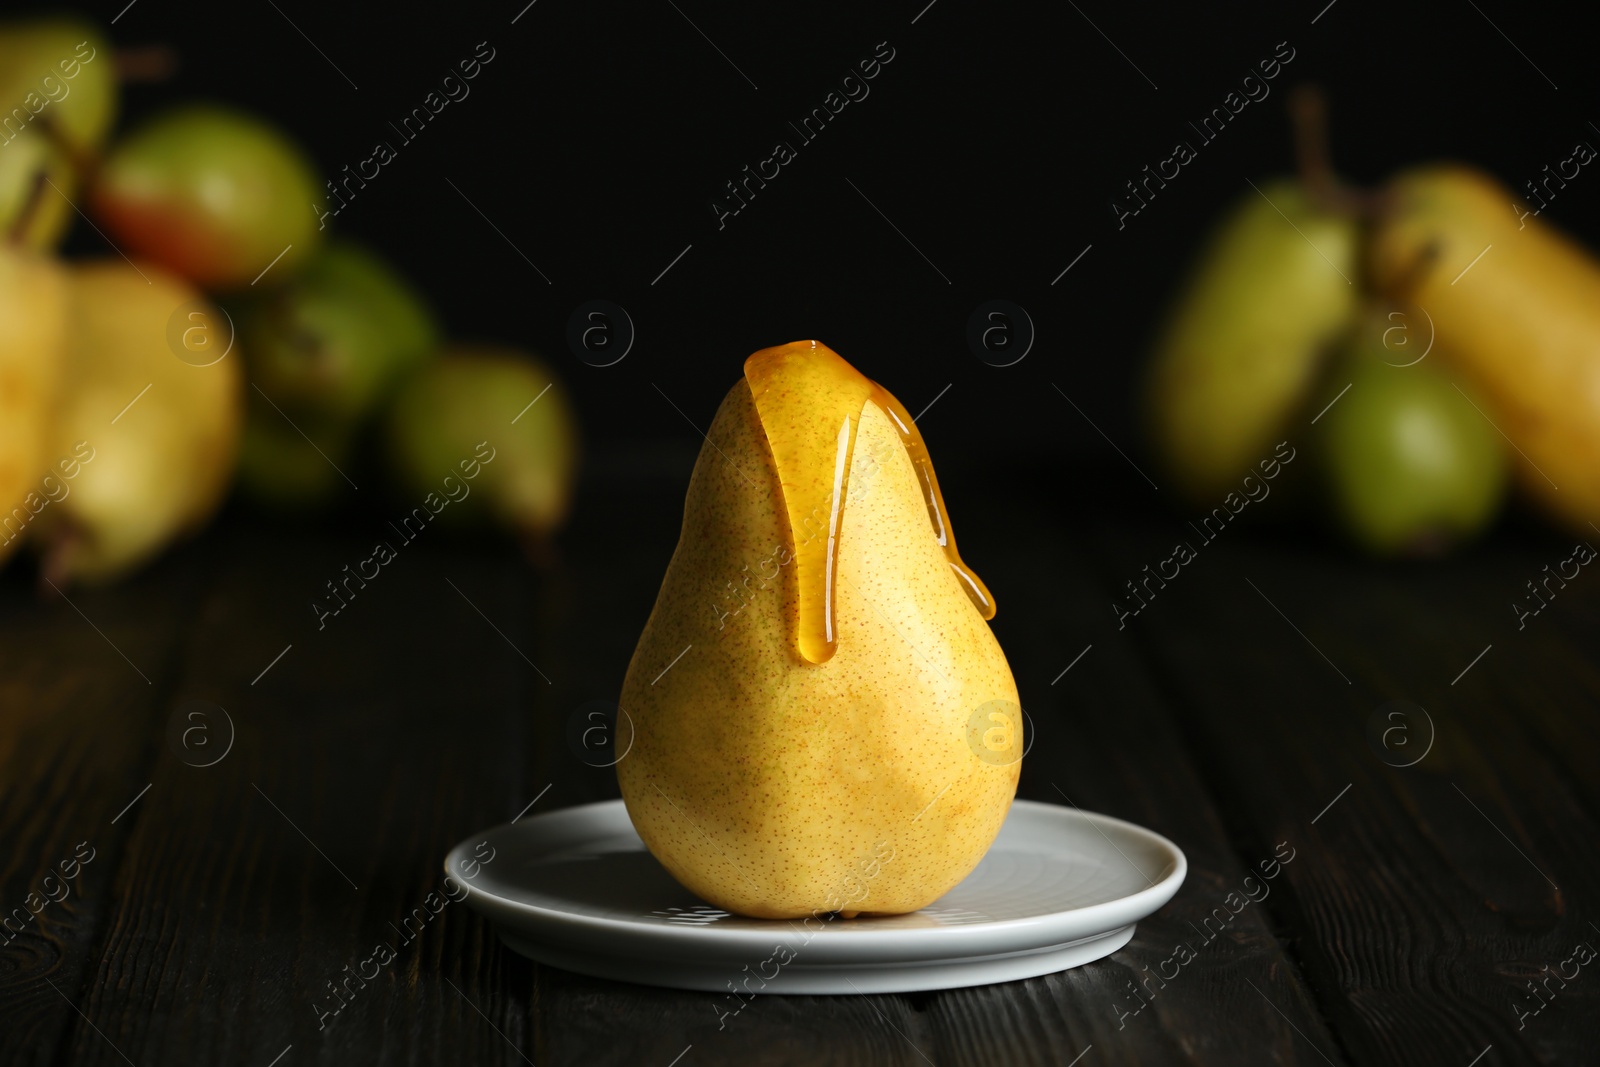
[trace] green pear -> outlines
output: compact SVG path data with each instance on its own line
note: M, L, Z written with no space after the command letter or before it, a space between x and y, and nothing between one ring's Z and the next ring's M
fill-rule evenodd
M65 272L56 262L0 244L0 563L21 545L35 517L71 488L65 477L68 467L56 470L57 457L47 452L51 439L49 422L63 370L68 322L68 285Z
M222 501L233 466L241 421L241 362L234 351L200 367L174 349L174 315L189 308L206 318L220 317L189 284L147 263L135 267L122 258L76 263L69 279L70 322L63 393L55 417L49 455L76 455L82 462L68 496L44 509L32 527L45 556L45 574L53 580L98 583L115 579L149 560L176 538L197 529Z
M1508 475L1506 451L1499 434L1483 414L1482 405L1438 367L1440 354L1407 366L1380 341L1383 324L1368 325L1331 367L1325 391L1332 405L1317 418L1315 447L1336 522L1356 544L1376 555L1435 555L1478 534L1493 520L1505 495Z
M986 623L994 601L960 562L927 453L905 408L824 345L799 342L755 353L715 415L689 485L680 539L627 672L620 701L618 781L633 824L655 857L686 887L718 908L757 918L794 918L821 912L892 914L914 911L944 895L976 866L1000 829L1015 793L1024 741L1017 690L1003 653Z
M1317 208L1301 183L1278 179L1249 192L1223 221L1193 269L1156 345L1145 388L1145 416L1154 449L1178 490L1192 504L1213 506L1281 440L1283 427L1315 386L1324 355L1348 327L1357 305L1358 230L1354 219Z
M76 198L80 174L91 164L115 118L117 80L113 52L96 24L75 17L49 16L0 24L0 238L7 236L30 249L44 250L54 246L75 214L71 200Z
M395 382L433 355L439 341L438 329L428 303L383 259L359 245L340 241L321 248L289 284L248 301L238 315L240 338L252 381L287 411L348 424L365 418Z
M338 423L327 424L297 419L294 427L257 396L249 408L239 448L238 473L240 488L248 498L270 510L293 513L324 507L352 489L344 479L354 465L355 428Z
M525 536L533 546L562 526L569 509L578 453L578 429L565 388L548 365L526 354L497 347L458 345L447 349L443 358L426 364L401 387L387 413L384 432L388 458L397 486L408 503L424 504L447 522L457 526L494 525Z
M131 255L147 258L211 291L243 290L269 270L268 285L289 277L315 252L322 234L317 214L323 199L315 169L301 148L275 127L240 110L197 103L156 116L114 145L97 173L90 201L111 236Z

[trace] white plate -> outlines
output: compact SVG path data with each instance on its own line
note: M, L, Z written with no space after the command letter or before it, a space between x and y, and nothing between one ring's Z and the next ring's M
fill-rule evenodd
M908 915L844 920L758 920L733 916L707 905L683 888L651 857L632 826L621 799L555 811L488 830L457 846L445 859L446 871L468 889L467 903L487 915L508 947L539 962L596 977L720 993L840 994L941 989L1023 979L1073 967L1107 956L1128 942L1136 922L1168 903L1186 877L1187 859L1173 843L1151 831L1115 818L1037 802L1015 801L997 840L972 874L933 905ZM493 857L467 879L474 858Z

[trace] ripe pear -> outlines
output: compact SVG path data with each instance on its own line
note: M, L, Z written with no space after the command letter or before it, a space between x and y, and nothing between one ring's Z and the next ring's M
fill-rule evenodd
M70 272L69 293L71 321L63 392L54 422L50 455L88 451L68 496L46 508L33 525L45 556L45 573L55 581L109 582L145 562L176 538L197 528L221 502L232 470L241 421L241 364L236 351L202 367L180 357L173 347L175 313L198 306L199 296L188 284L150 264L133 265L121 258L77 263Z
M999 832L1015 792L1023 743L1017 691L1004 655L985 621L995 609L986 589L960 563L926 452L904 407L822 344L799 342L755 353L717 411L689 484L680 539L622 685L618 780L634 826L653 854L684 886L719 908L754 918L792 918L825 912L891 914L915 911L939 898L972 871Z
M1431 359L1401 366L1381 344L1381 324L1364 330L1330 369L1328 394L1333 404L1318 418L1316 450L1330 493L1330 504L1341 527L1358 544L1376 555L1434 555L1476 535L1493 519L1504 496L1507 479L1505 451L1501 438L1460 388Z
M1514 466L1521 487L1569 528L1591 534L1590 523L1600 524L1600 331L1600 262L1531 212L1532 208L1490 177L1464 166L1441 164L1403 172L1387 189L1388 205L1370 240L1371 278L1381 289L1423 306L1436 326L1438 346L1484 398L1484 411L1522 454Z
M1301 182L1277 179L1247 193L1223 221L1191 272L1156 344L1145 388L1145 414L1151 441L1180 493L1194 504L1213 506L1282 439L1282 428L1317 382L1324 355L1346 329L1357 305L1356 272L1359 236L1355 219L1317 207Z
M578 454L577 424L565 388L548 365L527 354L494 346L454 345L440 359L426 364L399 389L385 417L385 436L389 462L404 501L421 505L432 496L441 519L455 526L495 525L526 537L532 549L562 525L569 509Z
M49 16L0 24L0 235L9 235L24 247L42 251L55 246L75 212L68 198L76 198L80 173L90 164L112 124L116 109L116 70L111 48L95 24L75 17Z
M22 544L32 520L63 492L63 471L55 468L58 457L49 453L49 421L63 369L67 328L67 281L64 270L55 262L0 244L0 563Z
M362 420L395 382L435 353L440 334L426 301L383 259L357 244L341 241L322 247L290 283L244 304L238 317L241 344L254 382L288 412L345 423Z
M113 146L96 177L90 201L112 237L134 256L148 258L211 291L244 289L271 267L270 283L291 276L317 248L321 237L317 212L323 200L314 168L299 146L272 125L245 113L216 105L191 105L157 116Z

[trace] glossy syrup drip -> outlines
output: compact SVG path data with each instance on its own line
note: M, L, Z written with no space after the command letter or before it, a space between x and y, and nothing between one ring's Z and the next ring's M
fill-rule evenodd
M857 431L865 402L872 399L894 422L919 478L935 535L967 593L985 619L994 617L995 605L987 589L960 559L928 453L911 417L891 394L866 378L830 349L811 340L761 350L747 359L744 371L777 468L793 542L799 592L799 651L811 663L825 663L838 650L836 625L839 534L849 491L849 477Z
M873 383L874 392L872 398L888 414L898 431L918 477L935 535L964 589L985 620L993 619L996 612L994 600L984 582L961 560L934 469L921 434L913 419L896 398L880 385Z

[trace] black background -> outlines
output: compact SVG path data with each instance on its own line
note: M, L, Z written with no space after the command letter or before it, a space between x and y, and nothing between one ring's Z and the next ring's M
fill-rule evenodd
M716 406L753 349L806 337L827 342L917 412L953 383L922 425L949 481L1027 457L1104 466L1122 463L1085 416L1142 461L1133 403L1135 377L1161 310L1207 228L1257 180L1292 167L1286 89L1310 80L1329 93L1335 167L1352 182L1372 185L1405 164L1447 157L1475 161L1515 188L1600 135L1591 125L1592 39L1563 7L1496 2L1382 7L1354 0L1216 5L903 3L761 6L709 2L428 4L338 5L256 0L230 5L139 0L111 28L117 45L170 43L181 57L175 79L126 91L123 127L176 100L217 97L268 115L303 140L327 178L369 156L379 138L399 152L333 224L391 256L433 299L452 336L514 343L552 357L576 393L595 470L685 469ZM574 307L598 297L626 307L638 332L632 353L611 368L586 367L567 350L564 328ZM980 363L963 339L969 314L988 298L1015 300L1032 315L1038 338L1026 360L1005 369ZM1263 102L1250 104L1215 141L1202 147L1187 124L1219 104L1282 41L1296 53ZM815 142L801 147L789 128L883 40L896 56ZM391 128L485 41L496 57L414 142L401 146ZM800 156L720 231L709 201L785 138ZM1120 231L1110 201L1183 138L1200 156ZM1543 216L1592 243L1600 230L1600 180L1580 172ZM106 252L100 238L80 225L73 252Z

